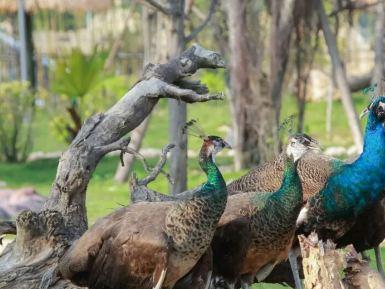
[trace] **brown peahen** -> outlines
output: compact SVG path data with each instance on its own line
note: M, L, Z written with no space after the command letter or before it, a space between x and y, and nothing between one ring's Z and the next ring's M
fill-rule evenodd
M214 161L214 157L216 153L229 146L222 138L214 136L204 136L198 162L207 176L207 181L191 198L177 202L145 202L137 203L121 209L100 220L79 239L69 250L59 265L61 275L79 285L100 289L112 288L117 289L126 289L173 288L174 284L193 268L209 247L219 220L225 208L227 200L227 191L225 182Z
M260 281L264 280L277 264L287 259L292 246L296 228L296 221L303 204L303 195L301 181L297 171L297 160L309 150L310 146L298 153L293 153L289 144L283 158L283 176L280 187L277 191L264 193L258 192L253 192L238 194L229 197L226 209L219 223L212 242L213 258L213 288L226 288L233 289L240 279L243 288L247 288L253 281L253 275Z
M289 137L287 146L292 150L295 157L309 151L298 161L298 172L302 182L303 192L305 201L311 196L318 192L324 185L332 170L333 163L340 163L340 161L329 156L322 154L317 141L306 134L296 134ZM277 190L281 185L284 168L285 153L283 152L273 160L265 163L252 169L246 174L238 179L230 183L227 187L229 195L253 191L258 192L272 192Z

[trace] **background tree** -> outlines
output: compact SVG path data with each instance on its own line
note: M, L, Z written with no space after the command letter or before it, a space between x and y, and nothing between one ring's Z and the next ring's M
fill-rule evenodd
M265 161L271 158L278 150L279 144L277 131L280 114L283 82L288 61L291 36L293 28L293 18L294 0L286 1L269 1L268 11L270 19L270 27L268 28L263 24L267 16L263 6L256 4L252 1L244 0L233 0L227 2L227 9L229 33L230 61L230 83L235 149L235 163L236 169ZM269 52L269 68L267 73L262 62L267 52ZM268 44L263 32L258 32L268 29Z
M146 1L158 10L157 20L159 28L157 32L158 38L157 44L159 47L158 51L162 52L158 57L159 61L165 61L170 59L181 53L185 47L186 43L190 42L200 33L210 20L216 6L217 0L212 0L210 6L207 16L203 22L190 32L192 34L185 35L185 0L166 0L163 2L156 0L148 0ZM186 190L187 186L187 135L182 133L182 129L187 119L187 111L185 103L170 99L168 104L169 108L169 142L177 145L171 153L170 158L170 175L174 181L170 186L170 191L174 194ZM193 1L187 6L191 7Z

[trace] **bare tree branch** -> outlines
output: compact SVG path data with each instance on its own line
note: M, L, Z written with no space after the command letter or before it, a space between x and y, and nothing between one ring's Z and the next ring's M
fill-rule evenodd
M196 16L199 20L204 21L206 19L206 15L195 5L193 5L191 9L192 11Z
M333 10L329 15L328 13L328 17L332 17L339 13L344 11L347 10L363 10L369 8L378 4L382 2L381 1L370 3L358 3L350 1L349 1L344 5L342 6L337 9Z
M153 168L148 176L142 179L137 181L137 184L140 186L144 186L155 180L156 178L162 170L167 160L167 155L170 150L175 147L175 144L168 144L163 148L160 159L157 165Z
M103 155L104 155L111 152L120 150L123 153L127 151L127 147L129 144L131 140L131 139L129 136L128 138L119 140L110 144L105 145L96 147L94 149L98 154Z
M12 221L3 221L5 222L0 222L0 236L4 234L16 234L16 223Z
M209 92L208 87L204 84L203 84L198 80L181 79L181 80L176 83L177 86L185 89L189 89L194 91L199 94L206 94Z
M181 100L187 103L202 102L204 102L212 100L221 100L224 98L223 93L213 94L202 94L204 95L199 94L193 90L189 89L182 89L174 85L166 84L168 83L162 83L164 84L162 88L163 92L163 93L159 95L155 95L156 98L173 98L179 100ZM149 95L150 98L153 95Z
M173 14L173 11L170 6L164 3L161 3L161 1L155 0L142 0L142 2L146 2L163 13L167 15L169 15Z
M193 30L189 35L185 37L185 42L187 43L194 39L205 27L210 21L215 11L215 9L218 3L218 0L211 0L211 1L208 13L206 18L201 25L200 25Z

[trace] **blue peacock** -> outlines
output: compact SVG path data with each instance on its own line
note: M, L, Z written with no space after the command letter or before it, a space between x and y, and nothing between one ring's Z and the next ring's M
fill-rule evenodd
M324 188L317 194L310 198L306 205L301 211L297 221L297 225L300 233L309 233L315 230L322 239L331 239L336 240L345 234L354 224L357 217L381 198L383 189L385 185L385 132L384 128L385 114L385 97L381 96L374 99L362 114L368 114L368 119L365 131L363 152L355 162L349 164L341 163L335 167Z

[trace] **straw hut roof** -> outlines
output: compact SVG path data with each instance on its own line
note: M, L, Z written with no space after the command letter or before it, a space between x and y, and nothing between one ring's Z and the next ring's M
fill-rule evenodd
M32 12L39 10L53 10L62 12L67 11L100 11L108 9L112 4L112 0L25 0L25 6L27 11ZM0 12L16 12L18 8L18 0L0 0Z

